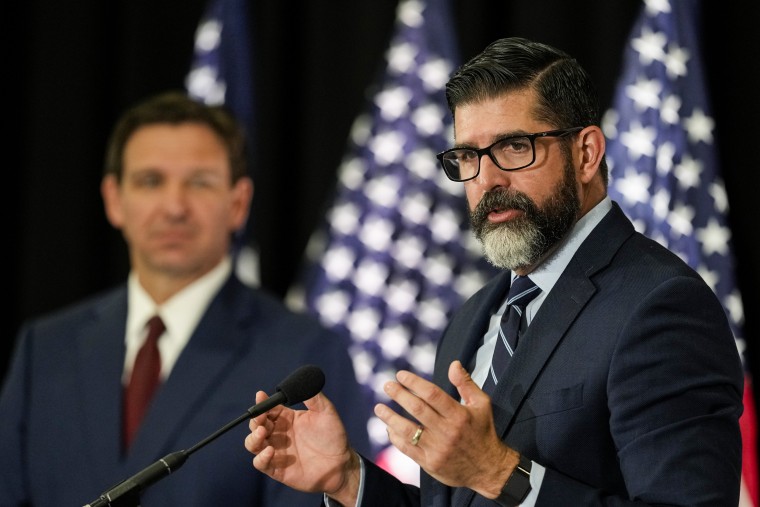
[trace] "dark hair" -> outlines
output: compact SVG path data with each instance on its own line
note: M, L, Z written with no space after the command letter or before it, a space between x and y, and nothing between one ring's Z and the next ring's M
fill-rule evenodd
M217 135L225 147L228 155L231 173L231 182L235 182L247 174L246 167L246 145L244 129L224 106L210 106L190 98L186 93L179 91L169 91L150 98L127 110L118 120L108 141L105 159L105 175L114 174L120 182L123 175L123 156L125 145L136 130L146 125L195 123L207 126Z
M457 106L496 97L506 93L527 88L535 89L538 103L534 114L537 120L544 121L559 129L579 126L583 127L591 125L601 126L601 112L597 90L589 75L576 60L564 52L551 46L521 38L516 37L500 39L490 44L482 52L460 67L446 84L446 95L450 112L454 115ZM608 170L604 156L600 164L601 174L606 185Z

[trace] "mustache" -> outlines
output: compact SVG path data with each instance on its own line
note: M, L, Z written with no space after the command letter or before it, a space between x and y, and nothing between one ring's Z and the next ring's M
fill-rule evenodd
M476 233L482 232L484 227L488 224L488 215L492 212L496 210L516 209L521 210L529 217L533 217L538 209L535 203L525 194L521 192L509 189L497 189L486 192L475 208L470 214L471 223Z

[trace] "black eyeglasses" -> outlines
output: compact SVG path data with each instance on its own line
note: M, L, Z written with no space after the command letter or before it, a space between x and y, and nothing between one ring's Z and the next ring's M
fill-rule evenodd
M437 156L448 178L453 181L462 182L475 178L479 174L481 158L486 154L501 170L510 171L521 169L529 166L535 162L535 139L541 137L563 137L580 131L585 127L573 127L569 128L502 138L491 145L482 149L462 148L454 148L441 152Z

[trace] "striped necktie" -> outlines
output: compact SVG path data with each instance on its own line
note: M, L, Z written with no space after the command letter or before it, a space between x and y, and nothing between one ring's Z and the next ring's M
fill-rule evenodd
M507 296L507 308L503 316L488 376L483 385L483 390L489 394L491 394L506 368L517 346L521 321L525 308L541 291L528 276L518 276L514 280Z

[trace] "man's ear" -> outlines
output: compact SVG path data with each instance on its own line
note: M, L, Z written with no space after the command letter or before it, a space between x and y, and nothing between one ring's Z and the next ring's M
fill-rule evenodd
M231 220L231 230L236 231L243 227L247 220L251 205L254 189L253 180L249 177L241 177L235 183L233 187L233 196Z
M102 179L100 188L105 210L106 217L113 227L120 229L123 223L120 188L119 184L115 175L109 174Z
M605 138L600 128L592 125L585 128L578 134L581 158L578 171L578 175L580 182L585 184L590 182L593 178L599 172L599 168L605 152L606 142Z

